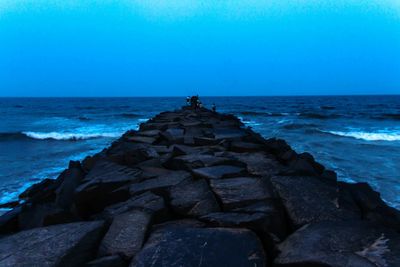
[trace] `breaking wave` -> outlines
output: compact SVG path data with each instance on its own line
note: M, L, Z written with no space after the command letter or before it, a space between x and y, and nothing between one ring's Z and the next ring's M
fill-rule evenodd
M72 133L50 132L23 132L23 134L33 139L44 140L48 139L59 140L71 140L69 141L82 140L89 139L106 137L111 138L119 137L121 134L120 132L116 133Z
M339 136L348 137L369 141L400 141L400 133L398 132L369 132L353 131L349 132L337 131L320 131L322 132L331 134Z

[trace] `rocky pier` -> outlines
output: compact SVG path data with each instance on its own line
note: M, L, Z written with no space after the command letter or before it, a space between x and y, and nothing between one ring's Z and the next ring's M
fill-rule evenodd
M216 113L204 108L198 109L184 108L171 112L163 112L141 125L138 131L128 131L108 148L79 162L73 162L55 179L47 179L31 187L20 195L20 202L10 211L0 217L0 266L85 266L89 267L156 266L345 266L373 267L400 266L400 212L386 205L377 193L366 183L351 184L338 181L335 173L317 162L309 153L296 153L283 139L266 139L243 125L239 119L232 115Z

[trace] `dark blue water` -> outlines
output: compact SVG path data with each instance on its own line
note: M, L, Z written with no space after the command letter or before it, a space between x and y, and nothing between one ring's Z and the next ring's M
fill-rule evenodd
M393 206L400 208L400 96L336 96L334 97L226 97L202 99L206 106L215 103L219 111L236 114L246 124L267 137L277 137L286 139L298 152L309 151L327 167L337 171L340 179L348 181L365 181L381 192L384 199ZM19 193L32 184L44 178L56 178L58 173L67 166L69 159L82 160L85 155L96 153L109 144L127 130L137 128L138 124L162 111L175 109L184 104L185 98L4 98L0 99L0 204L15 199Z

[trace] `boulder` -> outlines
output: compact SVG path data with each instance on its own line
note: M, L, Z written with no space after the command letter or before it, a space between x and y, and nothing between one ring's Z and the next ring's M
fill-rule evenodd
M224 209L230 209L239 207L244 206L257 201L269 198L273 198L271 192L264 181L260 178L250 177L237 177L239 178L220 179L216 179L210 180L210 185L212 190L221 201Z
M129 259L134 256L140 251L148 228L151 221L151 215L150 215L143 211L131 210L132 211L115 216L111 225L100 244L99 251L99 255L103 256L108 255L121 255L125 259Z
M360 214L354 212L346 209L340 205L337 184L324 181L316 177L308 176L277 176L272 178L272 183L275 189L281 198L284 206L291 221L293 228L298 228L308 223L326 220L332 220L336 221L360 218Z
M167 193L167 189L172 186L176 185L187 179L191 179L191 174L187 172L183 171L174 171L176 172L171 172L167 174L159 176L155 178L145 180L139 183L132 184L130 187L130 194L133 195L141 193L147 191L151 191L159 194L166 195Z
M269 155L261 152L245 153L225 152L221 156L229 156L234 158L237 160L242 162L246 164L248 172L254 175L258 175L268 177L273 176L279 173L284 167L275 159Z
M8 266L12 267L16 266L80 266L92 258L95 252L103 231L103 222L99 221L84 222L56 225L24 231L0 239L0 265L5 267Z
M263 145L249 142L248 142L235 141L231 143L230 150L241 153L250 152L262 151L265 149Z
M56 196L55 191L60 184L61 184L63 177L61 173L57 180L51 179L45 179L38 183L31 186L19 195L19 198L26 201L38 203L50 202L54 200Z
M73 198L74 192L77 187L80 183L83 178L84 178L85 174L81 167L80 163L71 161L67 170L63 171L61 175L62 177L62 181L61 185L57 188L56 193L56 201L55 201L57 205L64 209L69 209L73 202Z
M102 213L101 217L109 220L119 215L127 212L134 209L137 210L141 210L153 215L154 220L157 221L167 216L167 209L163 198L150 192L146 192L139 195L133 197L126 201L106 207Z
M371 267L400 266L400 235L393 231L362 221L335 222L329 221L325 221L304 226L286 239L279 247L280 253L274 262L276 266L325 266L340 267L344 266L365 267Z
M196 216L200 216L205 215L212 212L216 212L220 210L219 206L214 196L205 180L201 179L201 180L185 182L171 188L170 191L170 204L173 211L181 215Z
M81 185L75 190L74 203L77 211L80 216L85 217L101 211L106 206L118 202L126 200L126 194L110 194L116 189L127 183L131 183L141 181L140 173L142 172L138 169L129 168L124 166L109 162L98 162L83 180Z
M187 170L189 171L196 168L206 167L218 165L228 164L233 161L232 159L220 157L217 157L213 155L203 154L192 154L188 155L178 156L171 159L166 163L166 166L171 169L178 170Z
M111 256L107 256L99 258L89 262L84 266L88 267L126 267L129 265L118 255L109 255Z
M266 266L266 259L261 242L258 238L252 231L245 229L215 228L170 228L166 228L153 232L143 248L131 262L130 267L153 266L252 266Z
M229 165L217 165L219 166L206 167L195 169L193 171L193 175L200 178L204 178L209 180L214 179L219 179L223 178L236 177L240 176L244 173L245 169L240 167Z
M166 140L167 142L171 144L176 143L183 143L184 129L176 128L169 128L163 132L160 133L160 136Z

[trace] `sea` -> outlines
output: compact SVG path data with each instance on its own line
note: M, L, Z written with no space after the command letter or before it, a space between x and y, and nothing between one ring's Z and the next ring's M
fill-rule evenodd
M267 138L275 137L284 139L298 152L309 152L320 162L330 169L336 171L340 180L350 182L367 182L376 190L380 192L384 200L393 207L400 208L400 95L394 96L300 96L264 97L201 97L202 103L209 108L214 102L218 112L233 113L240 118L246 126L252 128ZM139 125L160 112L179 108L186 104L186 97L168 97L129 98L0 98L0 204L17 200L20 193L33 184L47 178L56 178L61 171L67 167L69 160L82 160L85 156L97 153L110 144L126 131L132 129L137 129Z

